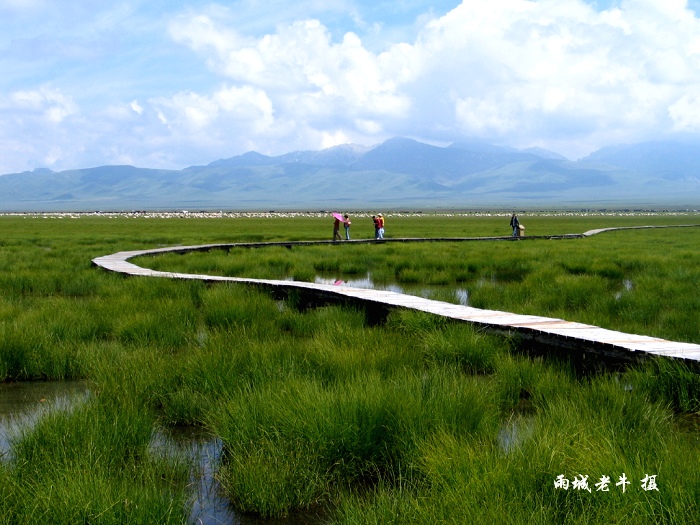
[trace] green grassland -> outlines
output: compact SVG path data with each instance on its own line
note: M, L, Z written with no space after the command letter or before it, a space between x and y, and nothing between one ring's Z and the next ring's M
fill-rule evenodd
M577 375L565 358L535 358L513 351L515 341L417 312L394 311L384 324L369 326L364 312L340 305L298 310L292 300L278 301L262 291L239 285L124 277L91 267L90 259L113 252L175 245L331 239L333 221L326 217L183 219L82 217L74 218L0 217L0 381L87 379L94 395L68 409L54 409L14 439L11 456L0 461L0 523L187 523L189 467L177 458L157 454L148 445L157 426L202 425L224 442L224 456L216 477L238 511L265 516L283 516L301 509L323 509L329 523L358 524L413 523L700 523L700 408L700 377L683 365L659 359L624 371ZM553 241L338 245L250 249L143 258L138 264L159 269L256 277L311 279L320 272L349 276L370 272L376 281L466 286L473 306L560 317L635 332L698 343L698 228L612 232L585 239ZM507 235L508 216L388 216L387 237L453 237ZM601 227L700 223L698 215L531 216L520 217L530 235L575 233ZM578 482L586 475L590 490L554 488L558 475ZM370 218L353 219L353 238L373 236ZM643 490L640 480L653 475L659 490ZM611 479L606 492L595 487L606 475ZM624 492L617 483L623 474L631 482Z

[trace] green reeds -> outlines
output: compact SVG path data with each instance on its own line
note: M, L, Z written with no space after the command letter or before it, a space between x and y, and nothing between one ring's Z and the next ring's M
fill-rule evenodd
M477 383L462 381L459 375L447 372L430 372L426 374L398 374L386 380L375 374L363 375L342 383L325 386L320 381L302 380L271 384L263 389L244 391L215 413L213 426L224 441L227 459L222 474L222 482L233 501L245 510L267 515L285 514L296 508L306 508L325 498L340 487L358 488L382 479L395 483L397 475L405 475L414 461L418 443L428 434L440 429L460 435L487 433L496 425L496 411L489 401L488 389Z
M14 438L10 463L1 467L7 482L3 516L10 523L185 523L187 517L186 504L188 496L185 488L188 477L188 465L182 460L155 456L149 450L153 419L147 410L135 405L103 403L100 398L94 396L84 401L75 400L69 409L49 409L30 427Z
M698 523L698 427L691 423L698 408L698 376L692 369L660 360L628 371L577 377L565 360L537 359L510 352L516 342L424 314L396 310L379 323L361 309L338 306L315 307L299 296L282 300L242 285L215 285L163 279L123 278L89 266L90 258L113 252L164 245L328 238L325 218L212 220L2 218L4 235L0 249L0 374L2 380L86 378L93 396L65 411L48 412L16 439L10 455L0 462L0 523L186 523L188 467L179 459L157 453L148 446L158 425L203 425L225 442L219 479L238 509L273 517L318 504L328 509L330 523L461 523L477 521L513 523ZM218 251L147 259L162 270L313 280L319 268L391 282L403 271L419 285L453 283L469 291L469 305L553 316L698 343L697 232L685 230L619 232L581 240L480 243L373 244ZM507 234L507 217L391 217L391 236ZM522 220L530 232L576 232L597 227L648 223L649 217L533 217ZM586 474L592 491L554 488L559 474L571 479ZM658 491L642 491L640 481L646 475L657 475ZM606 474L612 481L609 492L597 492L594 485ZM623 494L615 483L624 472L632 483ZM659 223L698 222L694 219L659 216ZM353 237L361 236L361 221L353 222Z
M291 250L277 247L245 250L215 251L142 260L149 267L195 273L212 273L250 277L314 281L315 277L346 279L367 274L378 285L394 284L413 286L458 286L469 291L469 306L567 319L617 330L691 342L700 341L700 324L694 321L700 311L700 271L692 252L699 239L700 228L655 229L633 230L606 233L586 239L548 240L531 240L519 242L424 243L393 245L382 244L296 247ZM284 256L284 266L278 262Z
M558 385L564 386L559 394L551 387L546 403L536 405L514 432L515 445L505 447L493 434L487 438L443 432L433 434L420 445L417 469L422 481L400 491L386 485L376 487L370 494L342 499L336 523L353 524L389 523L462 523L469 521L508 523L604 523L698 523L698 463L682 459L694 448L683 435L673 431L672 413L661 405L650 403L644 395L625 388L625 383L601 376L588 383L559 378ZM644 490L643 480L654 475L658 490ZM569 481L568 489L558 488L555 483L561 476ZM582 481L585 477L589 490L575 488L573 480ZM630 484L621 485L623 477Z

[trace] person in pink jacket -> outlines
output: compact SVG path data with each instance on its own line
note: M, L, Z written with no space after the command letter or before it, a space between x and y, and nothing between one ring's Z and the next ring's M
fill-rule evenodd
M345 231L345 236L346 240L350 240L350 228L351 222L349 219L349 215L346 213L344 216L344 222L343 220Z

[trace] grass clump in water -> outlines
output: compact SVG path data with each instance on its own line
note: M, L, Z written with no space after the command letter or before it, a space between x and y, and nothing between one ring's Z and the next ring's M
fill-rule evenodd
M105 405L93 397L70 409L49 411L30 429L15 437L9 466L2 466L10 493L2 516L9 523L27 523L40 521L46 523L182 523L188 496L184 488L189 475L187 465L172 458L161 458L150 453L149 444L152 433L152 416L138 407Z

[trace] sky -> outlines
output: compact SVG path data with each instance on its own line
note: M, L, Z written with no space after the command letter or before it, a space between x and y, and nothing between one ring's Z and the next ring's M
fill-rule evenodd
M542 147L576 160L604 146L655 140L700 141L700 0L243 0L212 2L196 0L0 0L0 174L47 168L57 171L123 163L146 168L180 169L254 151L272 156L298 150L316 150L348 143L372 146L397 135L444 147L455 141L479 141L517 148Z

